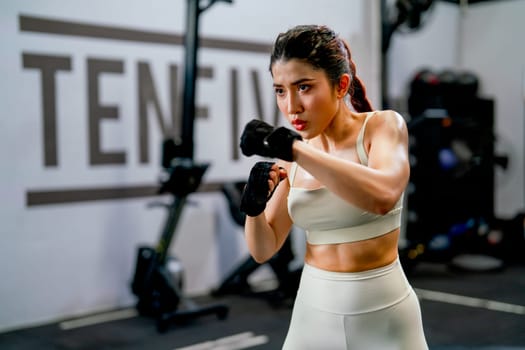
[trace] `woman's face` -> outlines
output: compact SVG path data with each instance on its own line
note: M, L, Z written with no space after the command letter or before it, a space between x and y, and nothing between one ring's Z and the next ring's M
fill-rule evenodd
M337 90L328 79L324 71L319 69L315 69L309 64L297 59L293 59L285 61L281 60L275 62L271 69L277 104L281 112L295 129L300 133L303 138L308 139L316 136L323 132L329 125L338 111L342 99L338 98L337 94Z

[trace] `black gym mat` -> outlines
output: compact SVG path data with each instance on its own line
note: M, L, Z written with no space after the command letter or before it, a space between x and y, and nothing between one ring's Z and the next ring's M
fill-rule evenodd
M60 323L56 323L0 334L0 350L34 350L69 349L82 350L127 349L132 350L147 349L172 350L185 348L189 350L234 349L275 350L280 348L286 332L291 311L290 306L272 307L266 300L236 296L228 296L215 299L204 295L196 300L201 304L212 302L224 302L230 306L230 314L226 320L219 320L214 316L206 316L186 324L174 325L165 333L158 333L153 319L137 317L66 330L60 329ZM427 339L432 350L525 350L525 314L463 305L454 301L434 301L432 291L447 296L464 296L478 300L491 300L510 305L525 305L525 266L512 266L498 272L482 273L471 273L452 270L443 265L431 264L421 264L408 276L417 293L428 295L420 300Z

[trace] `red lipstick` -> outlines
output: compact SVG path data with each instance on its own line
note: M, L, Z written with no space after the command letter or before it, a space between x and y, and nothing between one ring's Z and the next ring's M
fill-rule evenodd
M305 129L306 127L307 122L305 120L297 119L293 119L291 122L292 126L298 131L301 131Z

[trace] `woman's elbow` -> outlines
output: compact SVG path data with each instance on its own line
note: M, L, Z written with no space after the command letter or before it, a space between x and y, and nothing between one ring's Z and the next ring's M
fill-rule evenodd
M400 196L399 194L395 193L385 193L382 197L377 199L375 202L373 212L379 215L384 215L391 211L396 205L399 200Z
M256 253L252 252L251 255L254 260L259 264L263 264L267 262L271 257L266 254Z

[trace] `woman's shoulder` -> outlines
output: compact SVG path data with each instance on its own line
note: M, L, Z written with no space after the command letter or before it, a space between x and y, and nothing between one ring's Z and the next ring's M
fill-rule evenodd
M368 118L369 120L367 124L372 128L375 129L375 128L388 127L402 130L406 128L406 121L402 115L396 111L388 109L390 110L379 110L373 111L368 114Z
M371 115L367 124L366 133L369 142L377 137L382 138L386 137L399 140L406 140L408 136L406 121L401 114L393 110L380 110L373 112L373 116Z
M388 109L384 110L376 110L366 113L369 119L380 119L388 121L388 120L395 121L405 121L404 117L398 112L394 110Z

